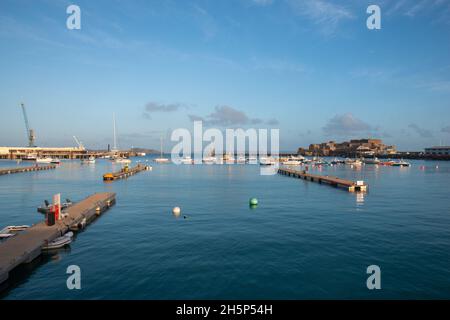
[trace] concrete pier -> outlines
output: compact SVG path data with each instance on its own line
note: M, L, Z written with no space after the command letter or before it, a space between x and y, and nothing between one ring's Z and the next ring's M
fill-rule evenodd
M66 209L65 211L68 215L63 219L58 221L52 226L47 226L45 222L38 223L0 244L0 284L8 279L10 272L19 265L23 263L28 263L32 261L42 253L42 247L50 242L66 233L70 227L78 224L84 219L89 222L115 204L115 193L96 193Z
M317 175L308 173L305 171L296 170L292 169L280 168L277 173L281 174L314 182L328 184L335 187L343 188L351 192L363 192L367 191L368 186L362 182L356 182L339 178L338 177L326 176Z
M128 168L127 166L121 169L120 171L111 173L107 173L103 175L103 180L106 181L114 181L120 179L126 178L139 172L147 170L151 170L151 167L147 165L139 164L132 168Z
M16 173L29 172L54 169L56 168L56 165L46 165L44 166L37 166L21 167L6 169L4 169L0 170L0 175L12 174Z

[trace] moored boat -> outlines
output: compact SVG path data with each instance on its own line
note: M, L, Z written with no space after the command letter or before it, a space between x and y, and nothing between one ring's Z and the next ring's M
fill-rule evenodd
M368 158L364 159L364 164L380 164L381 161L377 158L376 157L374 158Z
M13 225L12 226L8 226L0 230L0 239L6 239L14 236L19 232L23 231L29 228L31 226L25 225L16 225L18 226Z
M119 158L115 158L114 161L116 163L124 164L128 164L131 163L131 160L127 158L117 157Z
M363 164L362 163L359 159L349 159L347 158L344 163L347 165L359 166Z
M81 163L84 164L95 164L96 160L97 159L93 156L90 156L90 157L86 159L86 158L81 160Z
M393 162L391 166L402 167L408 167L412 165L410 163L403 160L401 160L399 161Z
M260 157L260 165L265 166L276 165L277 161L272 157Z
M54 160L50 157L39 157L41 158L36 158L36 163L50 163Z
M239 156L238 155L237 160L236 162L240 164L242 164L246 163L246 159L245 156Z
M184 157L179 161L183 164L192 164L194 163L193 159L189 156L186 156Z
M47 250L58 249L63 247L71 243L72 241L73 236L73 232L69 232L71 231L68 232L62 236L55 239L42 247L43 250Z
M203 157L202 162L205 164L214 164L216 162L216 158L212 156L205 156L207 157Z
M168 158L164 158L163 155L163 140L161 136L160 141L160 157L153 160L157 163L162 164L169 163L169 159Z

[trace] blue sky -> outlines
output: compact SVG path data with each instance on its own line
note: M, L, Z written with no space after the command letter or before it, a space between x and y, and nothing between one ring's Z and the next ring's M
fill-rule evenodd
M192 119L200 119L218 128L280 128L281 150L294 150L298 147L331 139L339 141L357 137L379 137L403 150L419 150L431 145L450 144L450 0L346 1L320 0L207 0L200 1L98 0L92 1L0 0L0 145L26 145L26 135L19 103L25 101L31 125L36 131L38 146L73 145L72 135L77 136L89 148L101 148L112 142L112 112L116 113L120 147L140 146L159 148L159 138L177 128L192 128ZM382 30L367 30L368 4L380 5L382 17ZM71 3L81 7L81 30L68 30L66 9Z

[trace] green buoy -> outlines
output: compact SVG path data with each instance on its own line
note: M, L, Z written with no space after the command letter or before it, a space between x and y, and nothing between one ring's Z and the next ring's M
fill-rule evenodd
M257 198L251 198L249 201L249 205L252 206L256 206L258 205L258 201Z

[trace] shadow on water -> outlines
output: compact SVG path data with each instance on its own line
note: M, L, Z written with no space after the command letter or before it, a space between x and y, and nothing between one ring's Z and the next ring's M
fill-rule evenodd
M0 285L0 299L5 298L12 290L25 283L26 283L28 278L38 270L38 268L49 262L61 260L64 254L69 254L71 251L70 244L60 249L53 251L44 252L39 256L35 259L29 263L24 263L20 265L13 270L9 274L9 278L5 282Z
M38 268L50 262L60 261L67 255L71 253L71 243L61 248L57 249L48 251L43 250L42 254L29 263L24 263L18 266L9 273L9 277L4 283L0 284L0 299L3 299L8 296L9 293L16 288L27 282L28 278L36 272ZM97 221L99 217L95 217L86 227L75 232L73 237L72 244L76 242L76 238L81 234L85 232L88 227L94 225ZM100 217L107 213L110 210L104 212Z

